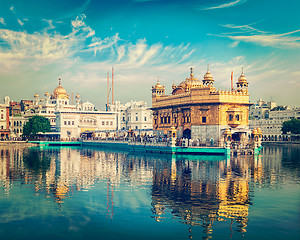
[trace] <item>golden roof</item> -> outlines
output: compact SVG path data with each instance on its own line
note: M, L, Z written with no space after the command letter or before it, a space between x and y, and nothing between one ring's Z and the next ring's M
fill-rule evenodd
M247 79L244 75L243 73L242 73L238 80L239 83L247 83Z
M53 92L53 98L56 99L68 99L68 96L66 91L61 85L61 78L59 78L59 86L54 89Z
M178 87L187 88L196 88L203 85L201 81L196 78L193 77L193 68L190 68L190 77L185 79L185 80L178 85Z
M209 71L208 69L206 73L204 76L204 80L213 80L213 76L212 75Z
M157 85L156 83L155 88L158 88L163 89L165 87L161 85L158 79Z

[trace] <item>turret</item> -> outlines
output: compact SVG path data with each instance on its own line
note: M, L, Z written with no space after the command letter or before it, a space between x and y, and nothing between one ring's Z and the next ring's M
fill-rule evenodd
M152 86L152 97L163 96L165 95L165 86L162 86L159 81L159 80L158 78L157 84L154 86Z
M242 92L247 92L248 90L248 85L249 85L247 81L247 78L244 76L243 69L242 67L242 71L241 75L238 80L237 85L237 91Z
M213 86L214 82L213 77L209 70L209 64L207 70L207 71L205 75L204 74L204 78L203 81L202 79L203 85L208 86L208 85Z

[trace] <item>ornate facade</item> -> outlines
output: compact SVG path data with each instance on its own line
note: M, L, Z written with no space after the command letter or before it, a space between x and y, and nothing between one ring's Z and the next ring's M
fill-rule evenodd
M248 82L242 71L237 83L237 88L229 91L217 90L214 86L214 80L212 75L208 69L202 81L194 77L192 67L191 69L190 76L178 85L173 84L171 95L165 95L165 86L162 86L159 81L152 89L153 129L159 134L166 134L173 125L176 128L178 137L185 137L194 139L198 139L203 143L211 143L218 144L222 139L222 133L229 128L232 133L237 133L233 137L238 139L242 138L245 139L250 133L248 126L249 105L253 105L249 101Z
M117 117L116 113L101 111L96 110L94 105L87 101L83 102L79 94L75 95L75 105L73 102L66 90L62 86L60 77L58 86L54 89L52 94L47 92L44 94L44 98L40 98L38 94L34 95L33 108L28 110L23 116L26 120L35 115L43 116L49 119L51 127L53 131L53 135L58 136L61 140L79 138L83 132L101 130L116 130L117 126Z

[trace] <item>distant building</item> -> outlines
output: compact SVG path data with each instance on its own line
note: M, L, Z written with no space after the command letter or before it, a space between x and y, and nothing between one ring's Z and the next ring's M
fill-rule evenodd
M10 136L9 121L9 108L10 110L9 101L10 103L9 97L6 96L4 100L4 104L0 104L0 140L8 140Z
M110 105L110 109L109 110L118 114L118 130L127 130L131 129L136 130L147 130L152 129L153 125L152 122L153 120L152 113L151 109L147 107L147 103L143 101L137 101L139 102L133 101L129 102L123 105L118 101L116 101L114 105Z
M21 115L21 104L18 102L11 102L9 103L10 109L10 116Z
M21 100L20 105L21 103L21 111L24 112L28 110L33 109L34 105L33 100Z
M266 102L261 99L259 99L255 105L254 103L251 107L250 105L250 111L249 115L250 119L259 119L268 118L269 111L274 108L276 107L276 102L272 101L268 102Z
M60 134L60 139L68 139L77 138L81 137L81 133L87 132L104 131L112 131L117 129L117 118L116 114L104 111L77 111L79 110L69 111L59 110L55 112L56 116L56 129Z
M281 106L282 110L275 110L281 107L277 107L275 102L275 104L262 104L260 107L259 104L256 105L259 111L265 111L266 114L256 115L253 107L250 108L250 116L252 117L249 122L250 129L253 129L259 127L261 128L263 135L263 140L270 141L275 141L284 139L287 136L284 136L281 130L282 129L282 125L285 121L289 121L293 118L300 119L300 107L295 107L291 109L288 106L282 107ZM264 101L259 100L258 103Z
M22 116L11 116L10 119L10 125L11 137L14 138L16 137L19 138L22 136L23 132L23 128L26 121L24 117Z
M178 137L198 139L203 143L209 144L213 143L219 145L223 138L222 134L226 129L230 129L234 140L242 140L247 141L250 134L248 126L249 108L252 105L249 100L248 83L243 71L237 82L237 88L229 91L223 91L217 90L214 86L214 80L212 75L208 69L202 81L196 79L193 75L193 69L191 68L190 76L178 85L173 84L172 89L172 95L165 95L165 87L161 85L159 81L152 89L153 130L158 134L167 134L172 126L176 128Z
M51 95L47 92L44 94L44 98L39 98L38 94L34 95L33 108L28 110L23 116L27 119L35 115L43 116L49 119L51 127L54 132L48 135L56 135L56 137L65 140L70 139L79 138L83 132L90 132L98 130L116 130L117 126L117 114L103 111L97 111L92 103L88 102L82 102L79 93L75 97L76 104L70 104L69 94L67 92L61 85L61 79L59 79L59 85L53 91Z

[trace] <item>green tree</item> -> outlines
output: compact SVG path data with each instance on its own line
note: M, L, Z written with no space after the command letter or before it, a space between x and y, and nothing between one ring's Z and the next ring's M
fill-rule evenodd
M300 120L298 119L292 118L294 119L292 119L288 121L283 122L281 131L282 129L283 134L285 134L289 132L291 132L293 134L300 134Z
M26 137L31 137L35 135L39 132L49 132L51 128L50 127L50 123L48 119L42 116L36 116L38 115L31 117L28 122L24 125L23 130L23 135L28 136Z

